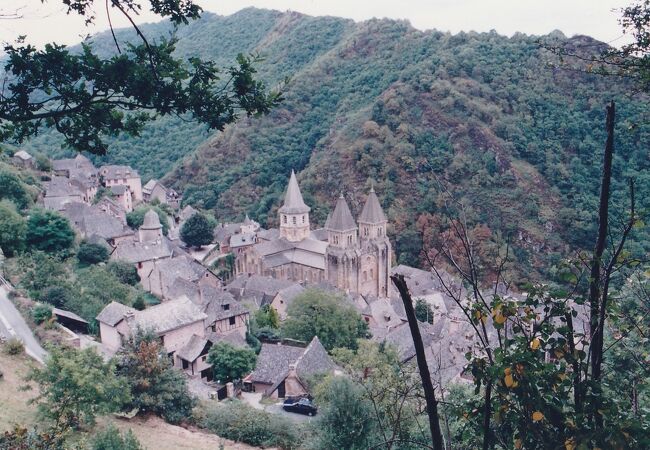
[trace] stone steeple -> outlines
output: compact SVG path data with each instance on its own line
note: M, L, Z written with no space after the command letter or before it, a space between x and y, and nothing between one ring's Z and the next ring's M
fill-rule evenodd
M326 225L326 229L328 233L329 244L345 248L352 246L357 243L357 225L353 217L343 194L341 194L338 199L334 210L328 220Z
M370 191L360 216L358 220L360 229L360 239L368 239L381 238L385 236L387 220L377 197L373 186Z
M283 205L279 210L280 222L280 235L290 241L295 242L308 238L310 233L309 215L310 209L304 202L294 171L292 170Z

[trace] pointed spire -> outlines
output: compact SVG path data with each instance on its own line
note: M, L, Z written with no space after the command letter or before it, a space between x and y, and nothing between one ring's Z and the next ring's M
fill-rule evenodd
M296 177L295 172L292 170L283 205L280 209L280 213L293 214L307 213L311 210L304 202Z
M337 201L335 208L328 221L327 228L333 231L348 231L356 229L357 227L356 223L351 213L347 203L342 192Z
M361 214L359 217L359 222L362 223L375 224L383 222L386 222L386 218L384 214L383 210L375 193L373 184L370 191L367 199Z

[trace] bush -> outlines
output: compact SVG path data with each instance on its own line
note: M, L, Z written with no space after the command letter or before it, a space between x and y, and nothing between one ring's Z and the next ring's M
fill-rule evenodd
M26 209L30 206L31 200L27 190L24 184L16 174L5 170L0 170L0 200L6 199L12 201L18 208L22 210Z
M42 154L38 154L35 156L36 168L41 171L48 172L52 170L52 164L49 158Z
M227 342L218 342L210 348L207 360L212 366L215 379L222 383L241 379L254 369L256 360L256 354L252 349L246 348L238 348Z
M132 286L136 285L140 282L140 278L134 265L123 261L112 261L106 265L106 269L118 279L121 283L128 284Z
M58 308L64 307L71 297L70 288L64 285L53 285L55 286L50 286L44 289L41 294L40 299L43 302Z
M109 253L107 248L100 244L96 244L82 241L77 252L77 258L81 266L85 266L92 265L107 261L109 257Z
M24 345L22 341L16 338L10 338L5 342L4 346L4 350L6 354L11 355L18 355L24 353Z
M51 319L52 315L52 310L51 306L41 303L37 303L32 309L31 313L33 319L36 324L40 324L47 321Z
M214 227L204 214L196 213L187 219L181 228L180 233L180 238L186 245L199 248L204 245L210 244L213 239L213 231Z
M16 207L13 202L6 200L0 201L0 247L6 256L12 256L22 250L24 245L26 226L25 221L22 216L18 213Z
M56 212L38 209L31 211L27 224L26 239L26 243L29 249L43 251L49 253L55 253L64 251L69 249L74 242L75 235L67 219Z
M98 433L93 440L91 444L91 450L143 450L143 448L131 430L129 430L123 435L115 426L111 425L108 428Z
M278 447L284 449L294 449L300 447L300 441L296 425L283 417L255 409L236 400L231 402L227 402L209 407L205 413L205 417L200 421L203 427L222 437L254 446L267 447Z

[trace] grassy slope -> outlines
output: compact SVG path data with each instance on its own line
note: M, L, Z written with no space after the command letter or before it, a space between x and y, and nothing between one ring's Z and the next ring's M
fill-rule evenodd
M130 428L146 449L167 450L215 450L222 444L226 450L246 450L255 448L244 444L236 443L221 438L213 434L209 434L198 431L191 431L181 427L170 425L155 417L146 419L137 418L131 421L120 420L112 417L104 417L99 420L95 432L106 426L111 422L122 431ZM25 385L24 379L33 361L24 355L18 356L9 356L0 350L0 369L5 374L0 383L0 433L9 429L16 424L24 426L34 426L37 422L35 405L28 404L28 400L34 396L34 391L20 391L21 387ZM87 434L78 438L87 439Z

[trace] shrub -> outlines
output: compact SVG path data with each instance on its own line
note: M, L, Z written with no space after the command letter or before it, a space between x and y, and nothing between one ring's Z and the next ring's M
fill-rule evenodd
M25 186L18 176L11 172L4 170L0 170L0 200L7 199L13 202L19 209L23 210L28 208L31 202L31 199Z
M16 338L10 338L5 342L4 346L4 350L6 354L11 355L18 355L24 352L24 345L22 341Z
M52 164L49 158L42 154L38 154L35 156L36 168L41 171L48 172L52 170Z
M219 342L210 348L208 357L208 361L213 367L214 378L222 383L241 379L250 372L255 367L256 355L252 349L246 348L238 348L227 342Z
M128 284L132 286L136 285L140 282L140 278L134 265L123 261L111 261L106 266L107 270L115 276L121 283Z
M284 449L294 449L300 447L300 441L296 425L283 417L255 409L238 401L232 401L212 406L207 409L201 423L203 427L220 436L232 440L246 443L253 446L268 447L278 447Z
M74 241L75 235L67 219L56 212L37 209L31 211L27 224L26 239L26 244L30 250L38 250L50 253L54 253L61 252L70 248Z
M122 434L115 426L111 425L110 426L96 435L91 444L91 450L143 450L143 448L131 430L129 430Z
M43 302L58 308L64 307L71 297L70 291L70 287L63 285L54 285L46 288L42 291L40 300Z
M107 248L100 244L91 243L84 241L81 243L77 252L77 258L81 266L85 266L92 265L107 261L109 257L109 253Z
M22 216L18 213L16 207L13 202L3 199L0 203L0 247L6 256L12 256L23 249L25 237L26 226L25 221Z
M31 313L33 319L36 324L40 324L51 319L52 315L52 310L51 306L41 303L37 303L32 309Z

